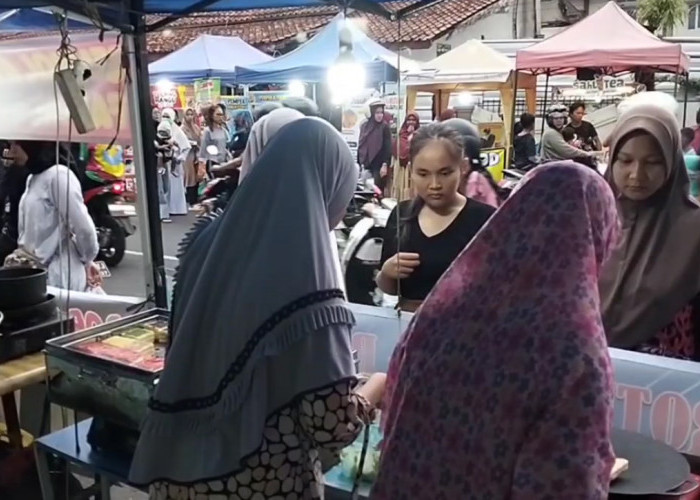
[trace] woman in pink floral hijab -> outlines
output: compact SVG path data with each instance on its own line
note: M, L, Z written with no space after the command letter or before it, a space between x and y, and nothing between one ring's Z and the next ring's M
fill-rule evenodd
M431 500L446 499L541 500L546 499L591 500L606 499L614 457L609 440L612 421L612 373L599 309L598 276L601 268L617 238L618 223L614 197L603 178L589 169L570 162L556 162L535 169L453 263L424 302L391 357L385 398L385 439L380 469L371 500Z

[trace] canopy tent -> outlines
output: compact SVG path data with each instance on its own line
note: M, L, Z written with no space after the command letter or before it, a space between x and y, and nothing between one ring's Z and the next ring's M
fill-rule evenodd
M339 15L314 37L293 51L268 62L251 66L239 64L236 70L236 82L244 84L265 83L286 83L293 79L309 82L325 82L328 68L335 64L339 55L339 38L342 29L347 26L351 33L353 46L352 53L358 63L364 64L368 82L396 81L398 76L397 67L397 55L371 39L353 23ZM418 63L402 58L402 67L418 69Z
M41 7L55 6L88 16L97 15L102 22L116 27L131 23L129 15L155 14L172 13L176 15L187 15L194 12L213 11L229 11L272 8L293 7L327 6L330 1L324 0L117 0L106 2L102 0L0 0L0 9L7 9ZM371 12L390 18L398 12L391 13L380 5L391 0L341 0L336 2L330 2L343 6L351 7L356 10ZM417 4L421 5L424 0L419 1L406 7L406 10L413 10ZM160 24L159 20L153 24Z
M520 73L516 74L512 60L478 40L470 40L465 43L434 59L423 64L420 71L408 72L404 80L407 87L407 109L414 109L418 92L425 92L435 94L435 115L438 116L447 109L451 93L459 92L477 92L496 91L500 92L503 109L504 132L506 144L510 144L510 133L512 129L512 119L515 102L514 88L517 79L518 89L525 89L527 110L534 114L536 106L536 89L537 79L535 75Z
M615 2L610 1L604 7L563 31L527 48L518 51L516 55L516 69L538 73L561 74L572 73L581 68L593 68L602 70L605 74L614 74L632 70L642 67L674 73L687 73L689 66L689 58L684 54L680 45L661 40L638 23L618 6Z
M200 78L216 77L226 80L234 81L236 65L253 65L273 60L272 56L268 55L249 45L238 37L203 35L187 45L148 65L151 79L162 78L177 82L190 82L195 79Z
M49 9L42 8L30 9L11 9L0 12L0 32L28 32L54 30L58 28L59 24L58 15ZM67 23L68 29L73 30L92 28L91 24L75 19L73 20L69 14Z

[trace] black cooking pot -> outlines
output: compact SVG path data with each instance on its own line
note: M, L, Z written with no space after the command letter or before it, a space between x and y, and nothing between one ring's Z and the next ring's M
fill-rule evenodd
M47 271L42 269L20 268L0 268L0 311L8 309L18 309L35 305L40 303L46 300L47 292Z

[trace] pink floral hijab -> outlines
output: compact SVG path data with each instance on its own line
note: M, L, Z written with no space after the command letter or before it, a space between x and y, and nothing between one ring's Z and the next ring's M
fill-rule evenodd
M565 498L572 500L606 499L613 456L609 440L612 421L612 373L600 311L597 277L617 238L619 227L614 197L605 180L590 169L571 162L555 162L535 169L451 265L422 305L393 353L389 368L384 415L384 445L379 474L372 493L372 500L411 498L416 500L466 498L523 499Z

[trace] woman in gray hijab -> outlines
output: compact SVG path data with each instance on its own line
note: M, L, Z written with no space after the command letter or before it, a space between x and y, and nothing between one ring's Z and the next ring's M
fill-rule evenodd
M171 341L167 361L145 420L129 478L136 484L150 485L151 499L207 498L322 499L324 494L319 453L336 452L353 441L381 398L384 377L376 376L358 390L349 337L354 320L343 299L334 269L327 233L341 219L355 187L357 172L350 152L342 137L324 121L304 118L283 129L272 139L231 201L226 211L201 233L182 260L178 279L181 292L172 312ZM260 202L260 191L270 194L265 203Z

